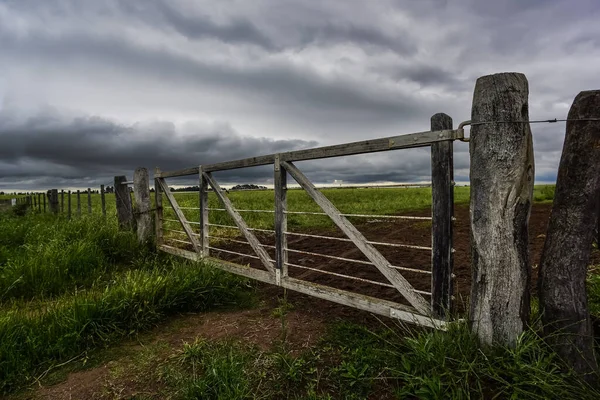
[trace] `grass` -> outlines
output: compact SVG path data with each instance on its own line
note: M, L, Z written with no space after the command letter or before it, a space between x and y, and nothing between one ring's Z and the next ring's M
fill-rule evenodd
M154 253L149 247L138 243L134 233L118 231L115 222L92 216L67 223L61 218L46 214L29 214L23 217L2 213L0 219L0 391L7 393L35 381L63 363L84 356L88 352L150 328L169 315L180 312L205 310L232 305L243 306L253 303L248 281L208 266Z

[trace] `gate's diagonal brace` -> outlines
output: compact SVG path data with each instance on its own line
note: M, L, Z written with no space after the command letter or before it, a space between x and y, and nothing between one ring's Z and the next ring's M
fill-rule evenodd
M166 196L178 219L180 221L185 232L193 246L196 253L201 254L201 247L190 226L185 216L179 207L178 204L165 181L164 178L156 178L156 180L159 184L163 192Z
M282 161L281 164L287 171L332 220L374 265L394 286L409 302L415 309L424 315L431 315L430 305L420 294L416 293L409 282L399 273L390 267L390 263L385 258L377 249L367 242L366 238L358 231L322 193L318 191L310 181L293 163Z
M257 238L250 230L248 226L239 213L235 209L229 199L224 195L222 190L219 185L210 173L202 172L204 176L213 189L215 193L222 203L230 216L232 217L235 223L259 258L267 270L274 273L275 269L273 263L272 263L268 254L261 245Z

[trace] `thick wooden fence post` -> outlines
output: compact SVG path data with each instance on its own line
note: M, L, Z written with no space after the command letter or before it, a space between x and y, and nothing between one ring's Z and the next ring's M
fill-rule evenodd
M61 190L61 204L60 209L61 213L64 213L64 190Z
M473 99L470 138L471 163L470 168L471 192L470 209L472 272L473 280L471 294L470 316L473 329L483 344L497 343L513 345L528 323L530 308L530 273L528 243L528 223L532 199L534 179L534 167L532 137L528 120L528 83L525 75L517 73L502 73L482 77L477 80Z
M432 196L432 310L433 314L439 318L445 318L451 311L453 285L452 287L453 260L452 245L453 231L454 197L453 150L453 141L444 141L431 144ZM431 117L431 131L453 129L453 122L450 116L439 112Z
M544 332L558 354L578 372L584 374L597 370L597 363L594 354L594 334L587 305L586 279L595 225L599 215L598 204L600 197L600 120L600 90L580 92L575 99L569 112L564 145L559 167L552 211L540 264L539 294ZM594 118L597 121L576 121Z
M155 235L156 245L159 246L163 244L163 231L162 224L163 218L162 197L162 193L160 184L158 180L158 176L160 175L160 170L157 166L155 169L155 186L154 184L155 192ZM200 191L203 189L200 187Z
M124 183L128 181L125 176L115 176L114 181L114 188L118 221L121 229L132 229L133 214L132 212L131 199L129 191L129 187Z
M150 213L149 175L146 168L137 168L134 172L134 176L133 180L134 184L134 196L136 204L136 213L137 235L139 241L145 243L150 238L152 229L152 219Z
M88 210L88 214L92 214L92 207L91 192L91 188L88 188L87 191L87 196Z
M50 193L49 202L49 208L52 213L57 214L58 214L59 210L59 206L58 191L57 189L51 189Z
M76 203L77 209L77 216L80 217L81 215L81 194L80 190L77 190L77 205Z
M35 193L32 197L33 197L33 210L35 210L37 206L37 201Z
M102 185L100 186L101 204L101 208L103 217L106 217L106 209L105 194L105 190L104 185Z
M38 212L40 212L42 211L42 207L41 203L42 199L41 197L41 193L37 193L37 204Z
M47 191L42 194L43 200L43 211L45 214L47 206L46 204L46 200L48 193Z
M69 189L68 194L68 219L70 220L72 216L72 210L71 203L72 205L71 198L71 192Z

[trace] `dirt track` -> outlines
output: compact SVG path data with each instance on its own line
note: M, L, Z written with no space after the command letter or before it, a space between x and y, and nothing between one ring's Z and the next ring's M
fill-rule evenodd
M357 226L368 240L426 246L431 246L430 221L397 220L369 221ZM455 291L456 304L460 309L470 292L471 278L469 246L469 220L468 205L456 206L455 213L454 247L456 251L454 255ZM321 284L394 301L405 302L402 297L395 289L298 268L289 267L290 276ZM288 261L291 263L380 282L387 282L379 271L373 266L290 252ZM322 239L290 236L288 240L288 248L360 260L367 260L357 248L351 243ZM544 243L546 230L551 208L551 204L537 204L533 206L530 221L530 249L532 269L532 291L536 292L537 268ZM382 246L376 246L392 265L426 270L430 269L431 257L430 251ZM403 276L418 290L430 291L430 275L415 273L402 272ZM261 268L258 260L220 253L219 257L226 260ZM254 254L248 245L233 243L220 243L219 247L243 253ZM326 231L312 231L308 233L330 236L346 237L338 229ZM263 244L273 245L273 237L268 235L258 237ZM429 209L408 214L416 216L429 216ZM600 262L596 252L594 263ZM273 258L274 250L267 248Z

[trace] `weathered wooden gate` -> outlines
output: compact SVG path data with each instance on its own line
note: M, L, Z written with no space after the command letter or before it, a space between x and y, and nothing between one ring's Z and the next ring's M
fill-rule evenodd
M452 119L443 113L432 116L432 130L398 136L262 156L195 167L177 171L163 172L157 169L155 173L156 227L157 246L160 250L194 260L204 259L216 267L240 275L345 305L424 326L439 328L444 326L451 305L452 291L452 253L453 189L453 141L465 137L462 129L452 130ZM365 217L365 215L343 214L311 182L293 162L395 150L431 146L432 168L432 247L370 241L349 221L348 217ZM292 251L287 244L287 236L303 234L289 232L287 228L287 216L294 213L287 210L287 177L288 173L323 211L320 215L326 215L347 237L338 238L315 235L304 235L353 243L369 261L363 261L330 255L325 257L375 266L387 282L364 281L395 289L402 295L409 305L331 287L289 276L288 267L307 269L359 280L342 274L288 262L288 254ZM274 165L275 210L240 210L235 207L214 177L212 172L267 165ZM237 228L255 254L240 254L260 261L261 268L246 266L211 257L211 250L235 254L239 252L211 247L210 226L229 229ZM199 176L199 222L188 220L167 184L165 178ZM393 266L375 246L389 245L401 248L414 248L431 251L432 257L431 270L427 271ZM209 223L209 211L208 200L209 187L216 195L223 207L235 223L235 227ZM274 230L250 228L242 215L243 212L272 212L274 216ZM431 293L415 289L403 275L403 271L429 273L433 279ZM269 233L275 236L274 246L261 243L255 232ZM163 194L176 216L175 221L163 217ZM167 243L163 235L164 230L185 234L188 240L172 239ZM163 228L164 221L181 223L182 231ZM431 219L428 217L395 216L396 218L419 219ZM269 246L275 250L273 260L266 250ZM188 250L174 244L183 243ZM431 296L431 301L427 301L424 296ZM197 233L192 226L198 226Z

